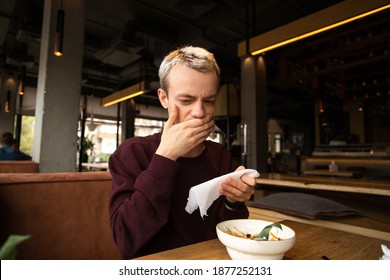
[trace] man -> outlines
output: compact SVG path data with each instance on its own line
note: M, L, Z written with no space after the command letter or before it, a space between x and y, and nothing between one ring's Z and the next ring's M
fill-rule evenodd
M30 156L25 154L17 149L15 143L15 141L11 132L5 132L1 134L0 141L0 160L31 160Z
M109 169L113 177L112 194L110 204L110 223L115 241L122 255L126 259L216 238L215 225L224 220L248 217L248 211L243 202L249 200L254 191L255 179L245 175L238 180L229 177L220 186L221 196L207 209L207 215L202 220L198 209L191 214L185 211L189 190L193 186L233 171L237 168L225 146L206 140L214 126L213 116L219 85L220 70L212 54L201 48L189 46L171 52L165 58L159 68L160 87L157 94L163 107L168 110L169 117L164 127L164 132L145 137L137 137L126 140L110 158ZM239 169L245 169L242 165Z

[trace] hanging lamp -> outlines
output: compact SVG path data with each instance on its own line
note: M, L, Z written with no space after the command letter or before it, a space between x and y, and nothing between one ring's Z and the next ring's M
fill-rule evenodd
M63 45L64 27L65 13L63 9L62 8L62 0L61 3L61 8L57 10L57 15L56 30L54 48L54 55L59 57L63 55Z

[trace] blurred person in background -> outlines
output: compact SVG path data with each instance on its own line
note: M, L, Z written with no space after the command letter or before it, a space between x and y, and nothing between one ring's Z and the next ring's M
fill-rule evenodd
M17 148L15 140L12 133L10 132L5 132L1 134L0 141L0 160L32 160L31 156L28 155L22 152Z

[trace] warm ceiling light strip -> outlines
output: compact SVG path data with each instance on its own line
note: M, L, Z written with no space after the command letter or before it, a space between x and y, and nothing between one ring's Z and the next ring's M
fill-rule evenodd
M373 14L384 10L390 8L390 0L347 0L327 8L275 29L250 39L250 49L251 55L257 55L265 52L317 34L351 22ZM246 46L246 42L241 42L238 47L238 53L239 57L247 55Z
M101 103L103 107L107 107L112 105L143 94L145 93L145 81L143 81L129 87L113 93L110 95L106 97L102 98L102 102Z

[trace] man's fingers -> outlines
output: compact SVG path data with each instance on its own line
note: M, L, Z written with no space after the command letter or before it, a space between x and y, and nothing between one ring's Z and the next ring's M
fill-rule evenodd
M244 174L241 178L242 182L243 182L248 185L253 187L254 186L256 185L256 179L247 175L248 174Z
M169 117L166 123L166 125L168 128L173 126L176 123L178 115L178 110L176 106L177 105L174 105L171 112L170 111Z
M234 171L244 170L245 168L245 167L241 165L242 166L240 166Z

